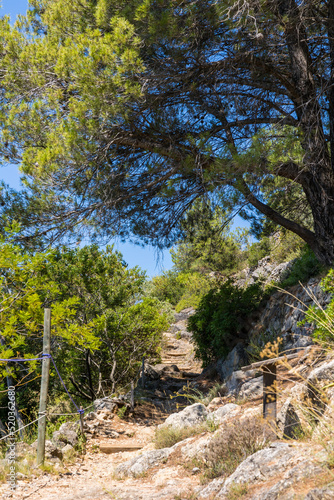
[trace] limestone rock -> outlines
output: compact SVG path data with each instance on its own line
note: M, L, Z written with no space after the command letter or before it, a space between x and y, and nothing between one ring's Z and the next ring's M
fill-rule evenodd
M166 427L170 426L176 428L182 428L195 426L205 421L208 415L206 408L202 403L196 403L187 407L180 412L172 414L166 419L164 423L158 427Z
M61 431L61 427L59 430L54 432L53 435L53 442L57 444L59 447L63 448L66 444L70 444L71 446L75 446L78 442L78 438L77 433L73 431L66 428L62 430Z
M63 456L61 449L49 440L48 439L45 443L45 458L50 460L53 459L57 459L62 460Z
M66 422L61 425L59 429L59 431L63 433L67 433L69 431L75 432L78 435L80 432L80 426L79 421L75 421L77 422Z
M139 476L144 473L149 469L161 463L167 459L173 450L170 448L164 448L164 449L148 451L120 465L116 468L116 472L120 477L127 476L132 476L134 477Z
M66 459L73 457L73 456L75 453L74 447L69 444L66 444L62 450L63 458Z
M154 367L149 364L145 364L144 372L146 377L151 380L157 380L160 378L160 374L158 372Z
M263 395L263 376L262 376L255 378L251 379L243 384L240 389L239 394L239 398L254 399L260 397Z
M240 406L232 403L229 403L219 408L210 414L209 418L214 420L215 424L220 424L224 422L228 419L238 414L241 410Z
M305 500L332 500L334 497L334 483L332 483L322 488L319 488L313 489L306 495Z
M292 403L291 398L288 398L284 403L282 407L277 416L277 425L282 437L285 437L294 439L298 437L301 433L303 429L300 419Z
M236 370L238 371L234 371L231 375L226 381L225 385L226 385L227 394L235 395L239 392L240 386L250 379L255 377L256 372L254 371L256 370L249 370L245 372L241 370Z
M207 410L210 412L211 412L224 405L224 398L222 397L214 397L207 406Z
M205 488L201 487L196 488L195 492L197 493L197 497L201 499L216 498L217 493L221 490L224 485L225 481L225 477L219 477L210 482L207 486L203 487Z
M180 373L180 371L177 365L173 364L171 365L159 364L158 364L153 367L156 372L159 376L159 377L171 375L175 375L176 373Z
M117 404L110 398L107 398L103 399L98 399L93 402L95 412L97 410L105 409L103 408L105 408L113 412L117 410Z
M329 381L334 380L334 360L331 361L326 363L316 368L309 374L308 378L308 382L313 384L317 382L318 381L328 380Z
M238 466L234 473L227 478L223 486L219 492L216 498L224 498L229 492L230 487L234 484L253 484L259 482L266 481L277 474L285 471L291 467L293 460L299 453L298 448L291 447L289 444L280 442L273 442L270 447L263 449L248 457Z
M190 307L183 310L178 313L175 313L174 317L175 319L175 323L179 322L180 321L184 321L186 320L196 312L194 308Z
M97 414L94 412L90 412L84 416L84 420L95 420L97 418Z
M232 373L248 363L247 355L242 344L238 343L234 348L228 355L226 359L222 359L218 360L216 367L217 368L217 372L220 377L222 381L224 381L233 374Z
M209 447L210 444L213 438L213 434L208 436L204 436L191 442L190 443L188 438L188 442L179 446L181 453L182 457L186 459L192 459L204 456Z
M268 489L268 487L263 488L263 490L252 499L254 500L290 500L292 496L289 490L291 486L300 481L323 473L323 469L315 464L307 460L303 460L302 462L289 470L285 473L282 479Z

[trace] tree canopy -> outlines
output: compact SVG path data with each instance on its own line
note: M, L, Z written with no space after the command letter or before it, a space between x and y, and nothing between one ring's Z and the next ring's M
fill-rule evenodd
M164 247L178 237L180 220L196 199L206 197L233 212L239 210L245 217L264 216L301 237L325 264L334 262L334 85L334 0L255 0L243 1L133 0L129 1L99 0L31 0L29 14L12 28L5 17L1 22L1 148L3 160L20 163L30 190L13 204L3 195L4 213L26 213L26 237L37 231L56 237L72 231L88 230L94 235L131 234Z

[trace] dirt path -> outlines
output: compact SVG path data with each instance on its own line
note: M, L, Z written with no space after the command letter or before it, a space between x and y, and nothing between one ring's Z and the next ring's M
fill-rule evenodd
M115 466L138 455L142 451L130 452L122 452L108 455L95 451L100 443L100 440L91 440L87 448L86 455L74 464L67 467L65 472L54 475L46 474L39 476L34 476L18 481L18 490L14 495L9 492L7 484L1 487L0 494L3 499L7 498L41 500L57 500L61 499L68 500L83 499L96 500L105 499L134 500L145 499L150 500L161 499L170 500L189 491L197 482L194 476L185 477L185 470L179 466L154 468L147 476L122 480L116 479L113 474ZM154 431L153 425L147 427L132 425L137 430L134 439L129 439L127 443L144 443L150 440ZM153 449L152 443L144 446L145 450Z

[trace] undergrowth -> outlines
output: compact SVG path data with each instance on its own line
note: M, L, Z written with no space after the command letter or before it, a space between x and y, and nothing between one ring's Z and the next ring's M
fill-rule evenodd
M233 473L240 463L246 459L247 457L264 448L269 444L269 432L262 419L254 417L235 421L223 426L208 445L208 448L203 457L202 470L202 477L204 482L211 480L221 475L228 476Z
M212 419L208 419L202 423L195 426L184 427L180 428L172 426L161 427L155 430L154 444L156 449L168 448L181 441L190 437L203 433L208 432L212 432L216 431L218 427Z

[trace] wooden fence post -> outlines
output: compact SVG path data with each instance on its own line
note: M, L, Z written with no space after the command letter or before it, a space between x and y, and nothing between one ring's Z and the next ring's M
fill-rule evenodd
M132 412L134 409L134 382L135 381L131 380L131 396L130 400L131 408Z
M50 357L44 356L42 362L42 371L41 386L39 410L39 416L42 417L38 422L38 432L37 455L37 464L38 466L44 463L45 455L46 418L46 413L49 379ZM43 355L49 355L51 350L51 309L44 309L44 323L43 346Z
M83 414L84 416L83 412L83 408L84 407L80 406L80 425L81 433L83 437L84 441L86 441L86 437L84 433L84 425Z
M142 389L146 388L145 387L145 357L143 357L142 360L142 377L141 375Z

